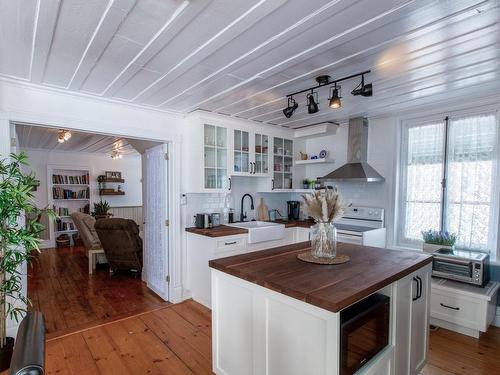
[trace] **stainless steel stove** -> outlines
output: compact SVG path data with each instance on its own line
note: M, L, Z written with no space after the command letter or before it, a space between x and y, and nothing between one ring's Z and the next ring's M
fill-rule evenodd
M383 208L379 208L356 206L351 206L346 208L343 216L335 221L335 225L337 229L338 241L342 242L375 247L385 247L386 243L386 233L384 217L385 212Z

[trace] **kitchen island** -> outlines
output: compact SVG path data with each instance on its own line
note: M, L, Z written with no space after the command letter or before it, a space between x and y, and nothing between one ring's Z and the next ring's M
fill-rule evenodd
M431 256L415 252L406 252L339 243L337 252L351 256L348 263L337 265L317 265L299 261L296 255L309 250L310 242L303 242L210 261L212 272L213 368L215 374L262 375L294 374L329 375L354 373L345 369L360 367L355 374L391 374L395 375L418 374L425 363L428 344L429 299L431 264ZM345 317L374 298L383 296L387 301L386 345L373 356L354 358L360 363L353 366L353 346L368 347L376 342L371 333L348 331ZM380 315L361 328L369 331L384 326ZM353 343L353 337L361 338L361 342ZM364 323L371 321L368 316Z

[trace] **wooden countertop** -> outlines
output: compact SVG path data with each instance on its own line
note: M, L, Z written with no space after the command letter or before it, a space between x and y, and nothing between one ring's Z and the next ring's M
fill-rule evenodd
M233 227L225 225L221 225L216 227L210 228L200 228L192 227L186 228L187 233L188 232L213 238L218 237L229 236L233 235L244 234L248 232L247 229ZM281 224L285 224L285 228L296 227L301 227L308 228L315 223L311 221L292 221L278 220L274 222Z
M247 229L232 227L224 225L221 225L216 227L210 228L200 228L192 227L186 228L186 231L192 233L209 237L221 237L248 233Z
M415 252L401 251L339 243L337 249L338 253L349 255L351 260L345 264L335 265L318 265L304 262L296 258L297 254L311 250L309 241L265 250L209 261L210 267L267 288L333 312L337 312L380 289L398 280L431 262L431 255Z

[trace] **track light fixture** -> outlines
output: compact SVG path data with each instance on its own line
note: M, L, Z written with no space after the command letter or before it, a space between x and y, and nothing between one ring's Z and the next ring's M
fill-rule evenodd
M288 103L287 108L286 108L282 111L286 118L290 118L298 107L298 103L294 100L292 96L289 96L288 99Z
M329 107L333 109L337 109L341 107L342 106L340 92L341 87L337 85L336 81L334 85L331 89L331 94L329 100Z
M317 92L313 92L311 89L311 94L310 92L307 96L307 101L308 113L311 114L317 113L319 110L318 105ZM316 95L316 100L315 98Z
M360 95L366 97L371 97L373 94L372 84L366 84L365 86L364 79L364 75L362 75L361 83L353 90L352 90L351 94L355 96Z
M361 83L350 93L355 96L360 95L366 97L373 96L373 89L372 84L364 84L364 75L369 73L372 71L368 70L331 81L331 77L327 75L323 75L316 77L317 85L294 93L287 94L288 106L282 111L286 118L290 118L298 107L298 105L293 98L295 96L302 93L309 92L306 96L306 101L309 115L319 112L318 102L318 93L313 90L329 85L334 85L330 87L329 107L336 110L342 106L341 99L342 97L340 93L341 87L337 83L361 76Z

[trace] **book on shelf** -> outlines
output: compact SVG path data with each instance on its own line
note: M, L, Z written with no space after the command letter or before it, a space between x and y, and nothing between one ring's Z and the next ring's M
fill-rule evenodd
M89 199L90 195L89 189L88 188L75 191L70 189L66 189L59 187L53 187L53 198L56 199Z
M56 231L62 231L75 230L75 226L73 222L69 221L65 221L58 219L56 219Z
M71 214L69 208L65 207L59 207L54 205L53 208L57 216L62 217L69 217ZM90 214L90 204L86 204L82 207L78 208L78 212L84 213L86 214Z
M80 175L65 175L53 174L52 177L52 183L55 184L89 184L90 179L88 173Z

